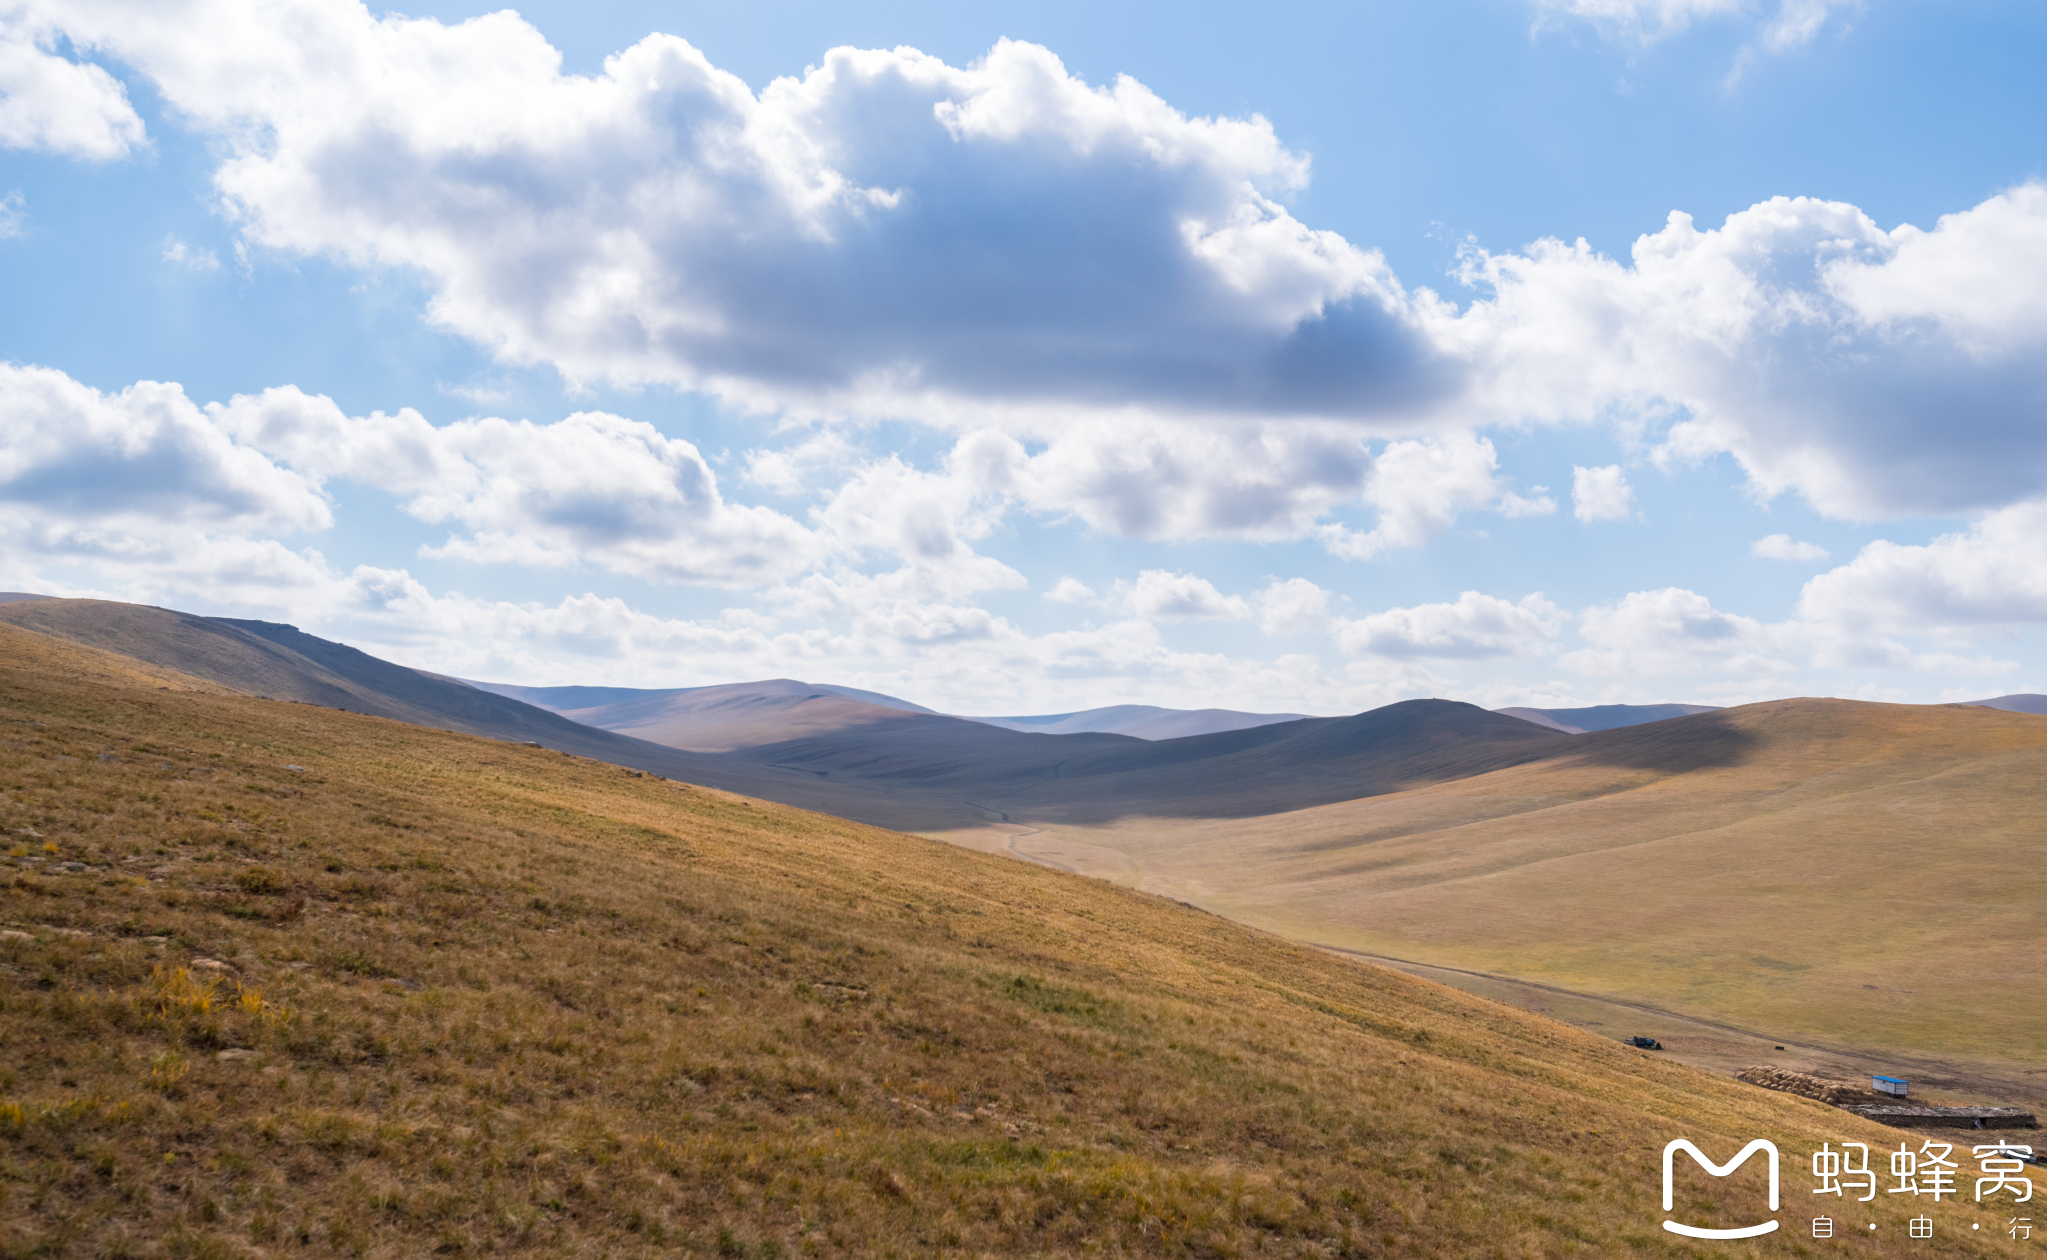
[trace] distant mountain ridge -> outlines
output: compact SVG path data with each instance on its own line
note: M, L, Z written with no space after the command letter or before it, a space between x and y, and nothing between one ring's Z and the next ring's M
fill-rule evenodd
M527 688L495 684L475 684L495 692L542 705L572 721L689 751L721 754L859 726L888 726L895 723L957 725L962 721L895 698L856 689L778 679L756 682L677 689L639 689L579 687Z
M1114 733L1152 740L1216 733L1298 720L1310 716L1296 713L1252 713L1215 708L1182 710L1143 705L1118 705L1060 714L1006 717L961 715L969 720L1023 732L1055 734L1084 733Z
M729 686L773 689L786 695L799 691L829 693L880 707L920 713L935 713L936 711L893 696L845 686L778 679L749 683L661 689L583 686L533 687L459 679L463 683L557 712L584 711L612 705L642 703Z
M1633 726L1706 712L1720 711L1718 706L1667 703L1652 705L1630 705L1620 704L1571 708L1554 708L1510 707L1494 711L1569 734L1583 734Z
M2047 696L2035 693L2019 693L1984 700L1969 702L1957 702L1966 707L1986 707L2005 711L2047 715Z

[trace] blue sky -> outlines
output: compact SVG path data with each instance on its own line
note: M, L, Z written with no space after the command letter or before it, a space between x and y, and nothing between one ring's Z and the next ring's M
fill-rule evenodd
M1052 711L1127 702L1339 713L1418 695L1552 705L1822 694L1930 702L2047 688L2047 224L2042 5L1803 0L1509 0L1425 6L649 5L424 6L403 17L331 0L9 3L0 25L0 585L283 620L417 666L506 682L683 685L785 675L873 688L960 712Z

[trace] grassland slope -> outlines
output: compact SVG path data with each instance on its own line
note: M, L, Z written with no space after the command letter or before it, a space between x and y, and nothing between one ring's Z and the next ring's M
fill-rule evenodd
M822 1255L1494 1256L1781 1255L1776 1242L1695 1245L1660 1232L1658 1153L1676 1135L1723 1155L1753 1136L1776 1140L1792 1169L1818 1142L1892 1135L1821 1105L1711 1076L1423 981L1342 961L1151 895L507 743L326 709L169 685L168 671L0 626L0 813L13 840L0 910L0 1247L5 1256ZM1752 1220L1761 1187L1747 1175L1684 1182L1682 1212L1708 1226ZM2001 1235L2004 1211L1942 1205L1944 1255L2022 1254ZM1902 1224L1919 1206L1878 1202L1858 1255L1920 1255Z
M1450 783L1224 825L1175 818L1091 828L1053 824L1019 848L1062 841L1112 875L1292 936L1370 953L1513 976L1835 1044L1973 1056L2032 1073L2047 1029L2047 975L2032 960L2047 917L2047 717L1981 708L1792 699L1573 738L1555 757Z
M814 774L720 759L584 724L555 712L452 679L399 665L279 623L205 617L156 607L95 600L41 599L0 604L0 622L119 654L249 694L337 708L503 740L537 742L550 749L846 815L881 825L918 828L971 825L985 814L942 796L901 798L857 784L833 784Z

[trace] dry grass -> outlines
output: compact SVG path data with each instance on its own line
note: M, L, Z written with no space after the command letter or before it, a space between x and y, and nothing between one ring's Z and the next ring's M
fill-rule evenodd
M1104 829L1058 826L1018 847L1292 936L1370 953L1529 979L1833 1045L2004 1065L2013 1078L2040 1066L2035 1049L2047 1035L2047 974L2034 961L2047 917L2047 869L2038 861L2047 807L2047 717L1979 709L1806 700L1748 706L1719 716L1746 741L1738 759L1680 772L1568 757L1403 793L1238 822L1135 820Z
M526 748L314 708L197 691L90 651L0 626L0 822L14 851L0 896L0 950L0 1253L11 1256L838 1255L1550 1256L1832 1254L1784 1235L1756 1244L1687 1244L1658 1231L1658 1152L1680 1134L1725 1152L1752 1135L1786 1148L1789 1221L1799 1218L1797 1162L1820 1142L1892 1135L1820 1105L1711 1077L1424 981L1341 961L1164 900L1101 883ZM2001 1213L1940 1207L1946 1255L2005 1255ZM1884 1202L1858 1256L1917 1255L1899 1204ZM1686 1211L1712 1224L1720 1195L1755 1191L1739 1180L1686 1186Z

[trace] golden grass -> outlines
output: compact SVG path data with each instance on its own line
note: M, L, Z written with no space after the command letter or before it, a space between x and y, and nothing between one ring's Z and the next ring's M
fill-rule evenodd
M1809 1102L1722 1080L1430 983L1333 958L1159 898L1014 862L531 749L315 708L195 691L80 648L0 626L0 825L18 842L1 898L0 1031L0 1253L8 1256L837 1255L1549 1256L1830 1254L1786 1235L1753 1244L1689 1244L1658 1231L1659 1151L1685 1135L1724 1155L1749 1136L1771 1136L1787 1151L1787 1222L1801 1218L1799 1161L1820 1142L1896 1136ZM1938 1208L1945 1255L2017 1254L1998 1213L1950 1203ZM1885 1201L1856 1255L1922 1255L1903 1235L1908 1207ZM1756 1186L1687 1181L1685 1211L1726 1222Z
M1806 700L1751 706L1724 715L1751 743L1736 764L1698 767L1681 774L1575 759L1512 768L1468 780L1276 816L1234 821L1134 820L1109 828L1054 826L1017 846L1301 939L1427 963L1510 975L1836 1045L1957 1056L2033 1069L2047 1028L2047 971L2036 965L2037 943L2047 924L2047 870L2039 860L2047 802L2047 718L1992 710Z

